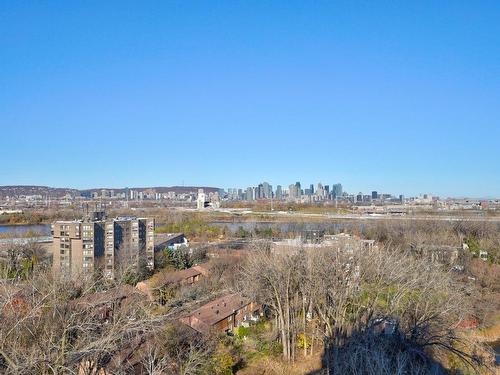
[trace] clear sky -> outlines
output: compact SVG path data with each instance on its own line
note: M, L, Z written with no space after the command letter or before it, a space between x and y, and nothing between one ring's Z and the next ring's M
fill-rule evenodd
M175 184L244 187L265 181L286 186L292 182L333 184L340 181L350 193L376 191L410 195L428 192L445 196L500 196L500 1L488 1L208 1L119 1L2 1L0 5L0 185L25 184L77 187L169 186Z

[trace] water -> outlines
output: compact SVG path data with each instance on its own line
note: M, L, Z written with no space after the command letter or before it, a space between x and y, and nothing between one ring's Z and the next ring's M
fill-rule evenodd
M500 365L500 340L497 340L497 341L489 343L489 345L493 350L495 353L495 360L497 365Z
M28 224L24 225L0 225L0 234L5 234L17 236L21 237L27 233L30 232L39 234L43 236L47 236L51 234L51 226L48 224Z

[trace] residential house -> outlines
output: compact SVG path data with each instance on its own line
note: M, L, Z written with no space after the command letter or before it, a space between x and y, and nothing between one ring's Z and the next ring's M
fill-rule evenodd
M200 281L203 277L207 277L211 266L206 264L200 264L187 269L173 272L161 272L151 278L151 279L139 282L136 286L141 292L147 295L150 301L156 300L153 291L161 289L168 286L172 287L185 286L185 285L190 286Z
M217 331L228 332L232 331L233 329L251 321L257 321L262 306L239 294L230 294L212 301L204 305L192 312L188 315L180 319L181 322L189 326L195 330L202 333L206 333L213 330Z

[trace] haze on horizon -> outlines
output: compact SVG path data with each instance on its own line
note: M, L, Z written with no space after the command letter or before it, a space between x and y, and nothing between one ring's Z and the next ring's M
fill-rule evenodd
M330 184L341 182L351 193L376 191L410 195L425 193L447 196L500 197L500 3L492 1L470 2L413 2L398 6L392 3L316 2L257 3L233 2L190 3L181 1L141 4L125 1L104 3L22 2L0 4L0 102L1 156L0 185L42 185L77 188L143 186L196 185L243 188L264 181L285 186L293 182Z

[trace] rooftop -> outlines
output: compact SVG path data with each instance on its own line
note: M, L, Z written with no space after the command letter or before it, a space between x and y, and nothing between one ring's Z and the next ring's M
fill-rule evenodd
M250 300L239 294L230 294L207 303L191 313L190 316L194 317L206 324L211 326L235 313L236 311L249 304Z

